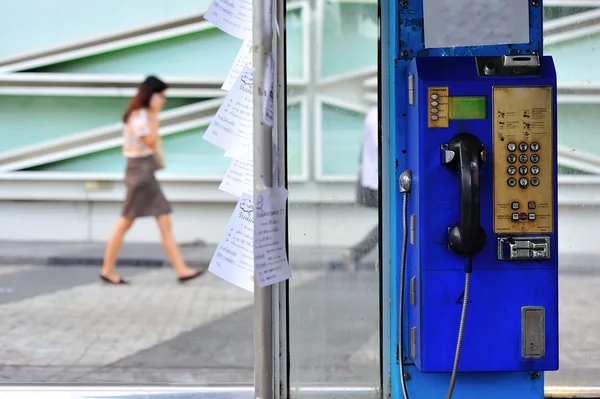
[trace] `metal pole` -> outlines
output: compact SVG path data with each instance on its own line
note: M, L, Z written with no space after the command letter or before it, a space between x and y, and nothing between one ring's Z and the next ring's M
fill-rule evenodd
M277 181L273 185L288 188L287 175L287 87L286 64L286 2L282 0L273 0L273 13L275 22L280 31L273 35L273 66L275 73L274 80L274 118L275 136L277 141L278 165ZM276 361L276 382L275 399L288 399L290 395L289 366L289 321L288 317L289 295L289 281L285 281L278 284L273 293L274 311L277 316L278 328L275 357ZM288 220L286 220L286 250L289 258Z
M271 158L273 141L270 127L263 123L263 99L265 91L265 76L266 64L271 52L271 21L270 0L255 0L253 4L253 115L254 177L254 203L256 204L257 194L261 189L272 186L272 171ZM273 330L273 287L260 288L255 278L253 318L255 359L254 370L255 399L273 399L274 387ZM253 212L256 216L256 205Z

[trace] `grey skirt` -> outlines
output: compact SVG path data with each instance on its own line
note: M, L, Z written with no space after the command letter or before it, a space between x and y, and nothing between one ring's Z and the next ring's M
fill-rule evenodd
M156 216L172 213L171 206L165 197L159 184L154 175L157 168L154 158L151 154L150 156L135 158L128 158L125 176L125 181L127 192L121 215L126 218L133 219L141 217Z

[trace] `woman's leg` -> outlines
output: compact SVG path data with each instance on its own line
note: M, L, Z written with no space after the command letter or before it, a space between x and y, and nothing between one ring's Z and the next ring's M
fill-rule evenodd
M120 278L115 272L115 264L123 242L125 235L132 225L135 219L120 217L117 222L115 229L110 237L106 247L103 265L101 275L116 283L119 282Z
M178 277L186 277L194 275L198 273L197 271L187 266L182 258L179 247L174 238L172 230L172 222L169 214L164 214L157 217L157 222L159 226L161 235L161 241L164 249L171 262L172 265Z

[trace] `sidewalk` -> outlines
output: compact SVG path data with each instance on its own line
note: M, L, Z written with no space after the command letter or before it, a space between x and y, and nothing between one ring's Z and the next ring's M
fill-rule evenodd
M96 266L102 264L106 243L71 242L0 242L0 265L59 265L63 266L74 265L91 265ZM121 250L117 264L123 266L164 267L170 264L160 244L125 243ZM339 248L296 247L290 249L291 266L303 268L322 268L331 262L338 260L342 257L344 250ZM186 262L191 266L197 268L207 268L212 258L216 245L207 245L203 243L181 245L181 252ZM378 255L374 252L365 263L373 263Z
M105 243L75 242L0 242L0 265L53 265L57 266L80 265L90 265L97 266L102 264L105 247ZM169 266L169 262L160 244L124 243L118 261L118 266L131 266L158 267ZM304 247L292 246L290 250L290 262L293 267L305 269L321 269L328 268L331 262L339 262L344 254L344 248L310 247ZM575 273L600 273L600 267L596 256L592 254L560 253L560 272ZM216 246L202 243L183 244L180 249L185 260L190 266L201 269L207 268L212 258ZM373 251L363 262L362 268L373 268L378 256L377 251Z

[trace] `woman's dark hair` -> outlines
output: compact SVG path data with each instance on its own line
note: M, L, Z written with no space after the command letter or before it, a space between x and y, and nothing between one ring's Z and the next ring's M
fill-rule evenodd
M127 108L123 116L123 122L127 123L127 121L132 112L141 108L148 108L150 104L151 99L154 94L159 93L169 88L169 85L158 78L154 76L148 76L139 86L136 96L131 99Z

